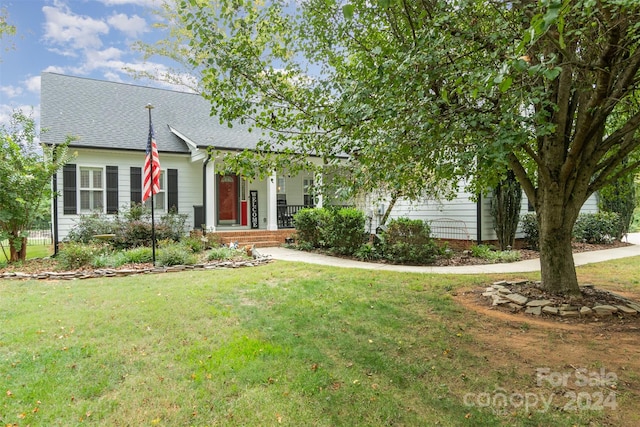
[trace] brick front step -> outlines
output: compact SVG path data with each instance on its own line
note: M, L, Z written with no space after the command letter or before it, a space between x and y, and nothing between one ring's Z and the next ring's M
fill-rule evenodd
M221 242L227 245L233 242L237 242L238 246L255 245L255 247L268 247L279 246L285 243L285 239L291 237L296 231L292 229L287 229L285 230L274 230L276 231L259 230L249 231L251 230L233 231L226 231L214 232L212 233L220 237Z

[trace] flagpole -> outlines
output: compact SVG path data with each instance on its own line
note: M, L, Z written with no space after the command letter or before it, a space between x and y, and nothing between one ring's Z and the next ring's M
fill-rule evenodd
M155 230L154 207L154 201L153 180L151 183L152 190L151 193L151 221L152 227L151 231L152 245L152 259L154 268L156 264L156 247ZM144 107L148 109L149 125L149 129L151 129L151 111L154 107L149 103ZM154 161L153 156L150 163L150 176L153 177L154 173Z

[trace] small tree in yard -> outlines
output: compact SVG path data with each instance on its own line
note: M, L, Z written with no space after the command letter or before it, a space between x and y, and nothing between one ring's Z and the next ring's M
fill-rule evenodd
M12 116L9 126L3 125L0 129L0 155L2 159L0 163L0 240L8 239L10 253L8 262L25 261L26 255L27 231L36 217L40 207L52 193L50 182L52 177L63 165L66 161L67 146L69 141L54 148L38 146L37 135L34 119L17 110Z
M615 238L619 240L623 236L628 233L633 217L633 213L636 206L636 195L634 179L634 175L627 175L617 180L599 191L599 199L598 206L601 211L608 212L613 212L619 214L619 223Z
M492 212L494 219L494 228L496 232L499 245L501 250L505 250L509 247L513 247L517 228L520 218L522 191L521 187L517 180L513 171L508 171L506 178L499 183L494 190L494 197L492 200Z

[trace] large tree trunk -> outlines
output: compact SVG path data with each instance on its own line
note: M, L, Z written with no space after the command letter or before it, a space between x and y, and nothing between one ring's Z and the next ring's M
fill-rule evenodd
M572 240L571 229L566 229L567 227L556 228L548 224L545 226L540 223L540 251L541 277L543 288L547 291L558 295L576 294L580 293L573 259L571 242Z
M27 241L27 237L12 237L9 242L10 250L10 257L9 262L11 263L21 261L25 261L26 259ZM16 243L20 243L21 242L19 251L16 247Z
M579 206L562 204L563 198L557 194L553 195L547 192L546 197L542 197L537 208L537 214L539 230L539 243L542 287L550 293L561 295L576 295L580 293L572 251L572 230L580 210Z

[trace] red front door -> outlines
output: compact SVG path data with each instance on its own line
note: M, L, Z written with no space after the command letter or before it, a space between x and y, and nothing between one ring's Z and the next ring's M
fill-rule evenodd
M217 175L218 193L218 223L222 225L231 224L237 224L239 219L238 210L238 186L239 180L237 175Z

